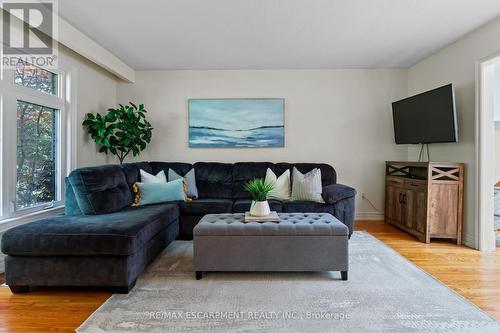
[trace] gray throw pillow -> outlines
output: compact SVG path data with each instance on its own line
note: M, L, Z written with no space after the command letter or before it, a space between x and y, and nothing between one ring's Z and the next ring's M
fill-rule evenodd
M187 196L193 199L197 199L198 197L198 191L196 185L195 175L195 171L194 168L193 168L183 176L178 175L175 171L169 168L168 171L168 181L171 181L183 178L186 180L187 186Z
M303 174L294 167L292 174L292 192L291 196L292 200L311 201L320 203L324 203L324 200L322 196L322 189L321 172L319 168L316 168L305 174Z

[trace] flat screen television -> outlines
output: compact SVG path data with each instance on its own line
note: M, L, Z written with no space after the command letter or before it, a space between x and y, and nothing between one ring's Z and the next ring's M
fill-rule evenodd
M396 144L421 144L458 142L458 131L453 84L449 84L444 86L392 103L393 117L395 137Z

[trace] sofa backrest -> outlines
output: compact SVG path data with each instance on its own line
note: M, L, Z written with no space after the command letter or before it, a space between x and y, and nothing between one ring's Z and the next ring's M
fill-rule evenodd
M89 215L103 214L118 211L132 204L132 196L123 169L117 165L106 165L104 166L81 168L71 172L67 179L71 187L74 198L78 205L82 214Z
M268 167L276 173L276 166L274 163L266 162L239 162L234 164L233 171L232 197L235 199L246 199L251 198L250 193L244 190L244 185L248 182L254 179L259 178L264 178Z
M153 174L155 175L161 171L163 170L166 176L168 177L168 169L172 169L174 171L179 175L183 176L193 168L193 165L189 163L179 162L151 162L149 163L152 169Z
M232 194L233 164L212 162L198 162L194 164L197 188L200 199L205 198L215 198L232 199Z
M265 178L267 168L270 168L278 177L288 169L290 172L290 177L294 166L302 173L306 173L318 167L321 171L322 179L322 185L325 186L337 183L336 182L336 173L333 167L327 164L317 163L281 163L259 162L239 162L234 164L233 173L233 188L232 193L234 199L246 199L250 198L250 194L244 190L244 186L247 182L256 178Z
M198 162L194 164L178 162L138 162L119 165L109 165L83 168L72 171L66 180L66 215L73 215L84 214L89 215L115 212L131 205L133 196L133 184L140 181L140 168L149 173L156 174L163 170L167 176L169 167L180 175L185 175L191 168L195 168L196 183L200 199L207 198L240 199L250 199L250 194L244 190L245 183L256 178L264 178L269 167L278 177L288 169L291 173L294 166L302 173L306 173L315 168L320 168L322 175L322 184L325 186L336 183L336 173L333 167L327 164L308 163L239 162L234 164L213 162Z
M125 163L120 166L123 170L126 181L131 193L132 197L135 195L133 190L133 186L136 182L140 182L140 171L141 169L149 173L153 173L152 168L148 162L137 162L133 163Z

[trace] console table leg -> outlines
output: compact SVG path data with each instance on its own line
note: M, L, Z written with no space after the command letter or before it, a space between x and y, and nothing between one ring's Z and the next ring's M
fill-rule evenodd
M341 279L344 281L348 280L348 271L341 271Z
M196 274L196 280L199 280L203 278L203 272L201 271L196 271L195 276Z

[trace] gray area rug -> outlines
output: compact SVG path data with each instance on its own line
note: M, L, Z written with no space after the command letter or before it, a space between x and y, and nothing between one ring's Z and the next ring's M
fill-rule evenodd
M478 308L421 270L381 242L364 232L355 232L350 242L350 268L348 281L340 281L340 272L308 273L207 273L202 280L196 281L192 269L192 243L188 241L174 241L139 279L135 288L127 295L114 295L83 323L77 332L248 332L451 332L500 332L500 324Z

